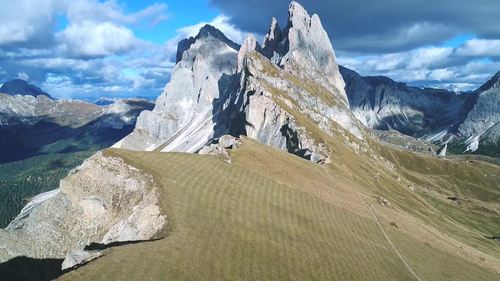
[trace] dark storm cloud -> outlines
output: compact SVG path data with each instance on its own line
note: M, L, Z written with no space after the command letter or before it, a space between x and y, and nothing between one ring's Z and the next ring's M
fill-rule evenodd
M370 0L352 0L348 1L334 0L326 1L304 0L299 2L311 13L318 13L326 29L331 36L336 50L354 53L381 53L402 51L431 44L439 44L459 34L468 33L476 34L480 39L500 38L500 1L490 0L385 0L376 1ZM232 17L232 22L244 30L261 34L267 27L272 16L276 17L283 26L286 22L287 10L290 0L253 0L245 1L223 0L211 0L211 4L218 8L225 14Z

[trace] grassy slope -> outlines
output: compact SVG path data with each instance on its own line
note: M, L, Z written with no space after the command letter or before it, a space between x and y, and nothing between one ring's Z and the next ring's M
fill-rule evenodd
M331 124L335 134L325 133L310 119L280 100L287 99L294 105L287 94L269 86L275 101L289 111L314 139L325 143L331 151L330 164L324 166L316 165L295 156L246 140L241 148L231 152L232 164L226 164L213 157L187 154L109 150L107 154L122 157L132 165L152 174L163 188L163 201L170 223L170 234L162 240L113 248L102 258L60 278L64 280L389 280L500 280L500 245L496 241L485 239L482 235L498 235L500 231L498 216L500 212L500 167L480 161L446 160L406 152L381 145L367 136L366 150L354 151L348 143L360 142L335 124ZM324 99L334 99L319 89L308 87L307 91ZM266 71L273 76L282 75L277 68L267 67ZM383 196L392 204L385 208L377 201ZM307 83L294 76L292 81L307 88ZM450 195L459 196L456 203L446 199Z
M247 140L241 148L232 152L233 164L228 165L212 157L186 154L109 150L108 154L122 157L131 164L152 174L163 187L163 202L169 218L170 232L167 238L158 241L113 248L104 257L62 277L63 280L359 280L415 280L384 237L365 201L372 205L390 238L408 263L422 280L494 280L500 278L490 269L445 247L438 250L439 242L426 242L412 232L419 229L412 224L421 220L407 214L398 206L387 208L381 207L372 196L378 192L393 196L397 194L361 184L365 173L351 180L348 174L349 165L363 165L354 159L326 167L312 164L302 159ZM404 201L407 205L418 205L419 196L415 195L415 199ZM393 219L398 220L398 229L388 223ZM428 217L432 222L437 218Z

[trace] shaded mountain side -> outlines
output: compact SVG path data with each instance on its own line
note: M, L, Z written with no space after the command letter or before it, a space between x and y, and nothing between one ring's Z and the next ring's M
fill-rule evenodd
M458 135L461 140L466 140L458 142L467 144L466 151L481 153L487 152L490 155L496 154L497 156L500 149L499 143L500 141L499 123L500 125L500 72L499 72L473 93L476 95L476 101L467 116L465 120L458 129Z
M450 143L450 152L459 154L472 153L498 157L500 135L497 131L497 125L500 121L500 98L499 94L500 72L479 88L473 92L459 93L438 89L412 87L383 76L363 77L354 71L344 67L339 67L346 83L346 89L351 109L358 119L365 125L373 129L382 130L395 130L409 136L436 143Z
M4 83L3 84L0 88L0 93L4 93L10 95L27 95L35 97L43 95L49 98L52 98L49 94L45 92L41 89L20 79L15 79Z

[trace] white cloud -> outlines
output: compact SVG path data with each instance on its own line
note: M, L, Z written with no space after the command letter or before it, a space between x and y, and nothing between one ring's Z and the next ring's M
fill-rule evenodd
M22 72L18 73L18 77L17 75L18 79L20 79L25 81L29 80L29 75L24 72Z
M430 67L437 64L441 63L449 57L453 51L453 48L441 47L430 47L426 48L422 48L415 51L410 55L409 61L407 61L407 67L411 69L417 69Z
M17 0L15 1L0 1L0 46L15 43L20 43L40 37L49 35L54 21L54 16L58 6L55 0Z
M168 18L167 12L167 5L162 3L156 3L147 7L140 11L133 13L126 13L121 5L117 1L113 0L102 2L95 0L75 0L71 1L67 0L67 16L70 22L77 23L85 22L89 20L101 22L111 22L125 24L134 24L143 21L147 21L154 25Z
M140 42L134 35L131 30L123 26L119 26L109 22L100 23L87 21L82 23L72 24L64 30L56 35L56 36L61 43L61 48L73 55L79 56L90 57L107 56L128 51L136 47Z
M440 87L459 91L475 89L485 82L495 73L500 69L500 61L490 60L484 58L495 55L500 52L500 46L496 46L498 40L486 40L472 39L455 48L447 47L437 47L433 46L411 50L406 52L402 52L390 54L365 56L363 57L351 56L339 57L340 64L357 71L362 75L382 75L390 77L395 80L410 83L414 85Z
M496 56L500 57L500 40L473 39L466 42L456 50L457 55L464 56Z

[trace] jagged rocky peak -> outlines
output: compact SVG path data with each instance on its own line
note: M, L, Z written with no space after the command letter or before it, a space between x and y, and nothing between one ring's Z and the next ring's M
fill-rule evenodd
M36 97L41 96L45 96L49 98L51 98L49 94L45 92L41 89L33 85L28 83L24 80L18 79L14 79L12 80L4 83L0 88L0 93L4 93L10 95L23 95Z
M308 13L299 3L292 1L289 7L288 16L288 23L284 31L281 31L275 19L273 19L268 33L264 39L264 47L262 53L274 63L279 65L288 71L301 76L308 79L313 79L324 87L331 88L335 88L334 92L343 103L347 105L348 101L344 89L345 84L339 70L332 44L328 35L324 29L318 15L315 14L311 16Z
M280 103L285 98L287 103L300 105L300 110L317 123L321 129L332 133L331 120L362 140L362 131L350 113L342 79L340 75L331 43L317 16L310 17L300 4L292 2L289 13L289 24L283 32L274 18L264 41L265 50L261 48L254 36L249 35L241 47L231 41L220 31L209 25L204 26L197 36L179 42L178 60L169 83L158 99L154 111L144 111L139 118L134 132L115 146L128 149L188 152L198 152L205 145L216 142L221 135L229 134L237 137L243 134L267 144L287 150L293 153L302 153L316 162L326 160L324 156L328 150L308 137L303 127L294 120L288 109ZM276 117L280 116L280 122L264 116L273 109ZM268 94L268 96L250 98L254 92ZM250 57L254 57L255 65L246 63ZM267 52L273 56L261 55ZM276 92L285 94L276 96Z
M207 25L200 30L197 36L181 41L178 52L178 61L172 73L171 80L157 100L153 111L144 111L138 119L136 128L132 134L116 145L116 147L138 150L151 150L195 152L212 138L217 116L217 103L227 99L227 90L231 82L231 77L236 71L240 46L229 39L220 31L213 26Z
M249 34L246 38L239 51L238 56L238 67L237 72L243 71L243 67L244 59L247 53L255 51L259 52L263 51L259 43L253 35Z
M176 63L182 60L182 56L184 52L190 48L193 43L200 39L213 38L225 43L233 49L237 50L241 47L236 43L235 43L225 36L223 32L211 25L207 24L201 28L198 34L194 37L187 38L182 40L178 43L178 46L176 58Z
M278 48L278 44L282 41L282 31L277 20L273 17L267 33L264 38L263 43L262 54L268 58L272 58L275 54L275 52Z
M483 92L493 88L500 88L500 71L498 71L492 78L478 89L477 92Z

